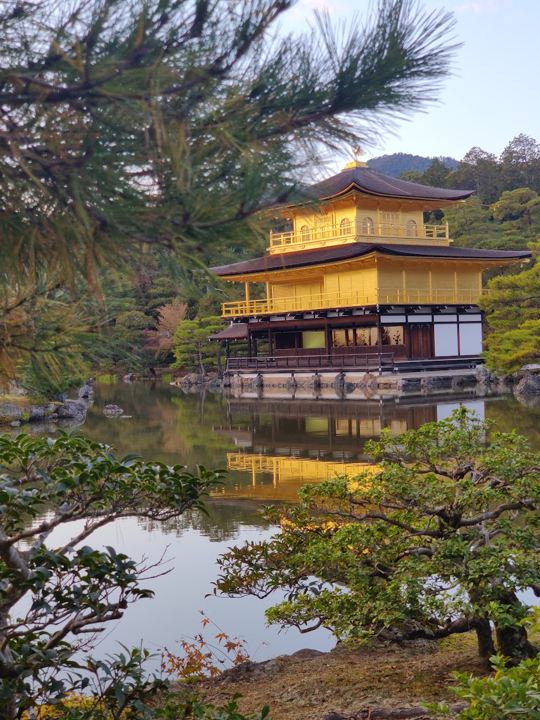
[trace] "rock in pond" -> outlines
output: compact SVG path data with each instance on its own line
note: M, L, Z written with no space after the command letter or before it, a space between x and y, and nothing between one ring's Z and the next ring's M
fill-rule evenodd
M81 400L71 400L67 399L65 403L57 407L56 412L59 418L65 418L78 420L86 418L87 405Z
M534 395L540 393L540 376L527 370L520 380L514 391L516 395Z
M182 378L180 384L185 387L189 387L193 385L201 385L204 383L204 379L203 375L191 373Z
M0 403L0 423L9 423L13 421L17 421L21 419L23 412L23 408L13 403Z
M90 385L86 384L78 390L77 395L78 398L88 398L94 395L94 391Z
M106 405L103 411L106 416L112 417L116 417L124 413L123 409L118 406L113 404Z

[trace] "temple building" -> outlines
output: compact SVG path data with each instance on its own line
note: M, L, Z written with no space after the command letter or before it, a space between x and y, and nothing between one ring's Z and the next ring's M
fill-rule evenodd
M477 303L483 292L482 271L528 260L530 252L453 247L447 225L424 225L424 214L464 202L473 192L435 188L385 176L369 168L365 162L352 161L340 173L306 189L302 201L279 209L290 228L287 232L271 233L268 251L264 257L211 269L220 279L245 285L245 300L224 303L222 313L232 324L213 339L225 341L247 339L249 357L228 359L228 371L244 373L267 373L331 371L385 372L395 370L472 367L478 363L482 351L483 317Z

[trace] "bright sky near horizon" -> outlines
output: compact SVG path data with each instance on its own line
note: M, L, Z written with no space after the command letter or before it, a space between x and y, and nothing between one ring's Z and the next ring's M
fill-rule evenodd
M499 155L511 139L522 132L540 141L540 0L423 0L426 11L443 9L454 13L457 23L455 32L457 41L465 45L457 52L454 75L445 80L438 104L429 106L426 113L416 112L409 121L400 119L394 135L385 135L376 147L370 149L366 157L402 152L428 156L450 156L460 160L473 145ZM300 30L313 20L313 10L327 8L333 21L350 20L356 12L361 16L367 11L369 0L300 0L298 4L282 17L283 30Z

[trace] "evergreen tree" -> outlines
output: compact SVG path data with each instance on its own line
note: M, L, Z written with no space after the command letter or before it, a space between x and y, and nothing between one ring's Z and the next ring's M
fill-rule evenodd
M477 147L473 147L464 157L458 166L457 170L448 177L448 186L457 189L474 189L479 197L482 204L491 204L499 197L502 190L501 168L495 155L488 153Z
M434 158L430 166L423 174L420 183L426 185L443 188L446 187L447 180L452 171L438 158Z
M217 369L217 355L219 351L218 343L209 340L209 336L223 330L224 324L220 316L210 316L202 319L183 321L179 326L174 336L174 342L173 353L177 361L170 367L182 369L189 368L197 370L201 375L206 376L208 369Z
M533 226L540 230L540 198L536 192L527 188L519 188L519 189L504 192L499 200L493 205L492 209L494 218L501 221L525 219L525 226L528 230L532 230Z
M516 275L495 278L490 284L490 294L481 299L481 307L486 312L489 331L485 341L485 350L486 360L490 368L506 372L514 372L520 369L524 364L540 362L540 264L535 266Z
M521 133L511 141L504 150L500 158L501 170L505 190L512 190L523 187L527 187L540 193L540 144L531 137Z
M460 246L477 247L489 237L500 234L500 225L493 222L493 216L490 210L481 204L480 199L476 196L472 196L464 202L444 209L443 216L443 221L448 222L451 236Z
M525 621L530 611L519 594L528 587L540 593L540 527L537 508L540 501L540 456L531 452L525 439L514 434L490 433L491 425L461 408L452 417L393 438L386 429L379 442L367 443L366 451L377 465L354 479L343 477L300 489L298 506L264 508L261 514L277 531L272 538L231 548L220 560L221 574L216 588L225 595L266 597L281 589L287 597L266 612L269 621L306 632L324 626L342 639L374 635L396 641L419 638L435 639L472 630L476 632L480 657L488 664L496 648L507 657L534 657L537 652L528 639Z
M185 259L217 243L234 245L261 226L252 218L270 203L285 200L299 179L308 180L328 148L345 149L373 139L372 120L383 128L388 119L426 104L446 75L453 48L446 40L454 22L446 13L422 14L410 0L379 0L368 19L353 25L346 35L335 31L326 16L319 16L316 26L309 34L276 38L272 32L278 18L294 4L291 0L246 0L236 3L182 0L42 0L32 3L7 0L0 10L0 98L1 102L0 193L2 211L0 285L0 364L6 376L19 356L37 346L35 318L29 308L36 296L45 297L57 287L99 293L99 272L134 256L145 246L160 247ZM26 341L22 349L12 332L14 313ZM54 322L41 325L40 336L54 337Z

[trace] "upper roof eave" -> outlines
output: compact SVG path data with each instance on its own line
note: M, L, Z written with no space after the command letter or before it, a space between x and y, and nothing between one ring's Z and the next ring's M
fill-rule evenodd
M210 270L219 277L230 278L271 273L280 271L350 260L373 253L377 253L388 256L481 262L491 265L504 264L526 260L533 254L528 250L516 251L483 250L483 249L442 246L429 246L368 243L350 243L345 245L264 256L256 259L228 265L214 267Z
M318 197L315 201L324 202L330 201L341 198L354 191L373 197L380 197L386 199L402 201L404 200L417 201L428 203L432 203L451 204L464 201L476 191L468 191L463 196L450 198L442 198L424 197L419 195L413 196L407 196L396 194L384 194L371 191L353 182L348 187L337 193L323 197ZM287 205L288 209L294 207L294 205Z
M303 188L303 199L296 203L287 203L286 207L291 208L300 204L327 201L340 197L354 190L376 197L398 200L415 200L432 204L439 202L443 205L450 204L464 200L474 194L475 190L456 190L426 186L397 178L386 176L366 166L358 165L354 167L347 167L339 173L318 183Z

